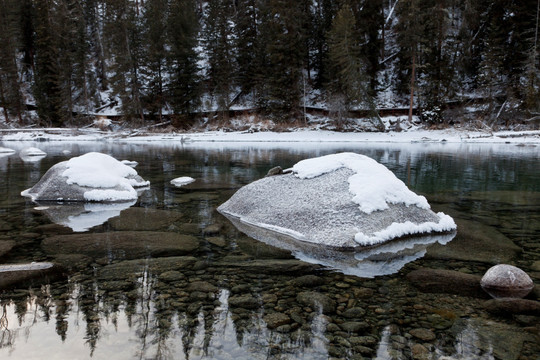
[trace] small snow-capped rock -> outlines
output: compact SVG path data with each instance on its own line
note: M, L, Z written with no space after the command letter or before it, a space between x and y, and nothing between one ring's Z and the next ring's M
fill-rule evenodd
M137 161L125 160L121 160L122 163L133 168L135 168L138 164L138 162Z
M105 154L93 152L58 163L50 168L33 187L22 192L21 195L29 197L36 201L111 202L135 200L139 197L135 188L148 186L149 182L141 178L134 169Z
M29 156L27 157L34 156L46 156L47 154L43 151L37 148L33 147L27 147L29 148L24 148L24 149L20 151L20 156Z
M195 179L190 177L186 177L179 177L174 179L170 181L171 184L177 187L180 187L191 183L195 181Z

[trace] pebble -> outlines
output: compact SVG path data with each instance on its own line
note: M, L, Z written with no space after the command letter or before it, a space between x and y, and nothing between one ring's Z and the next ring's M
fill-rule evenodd
M423 341L428 341L426 342L432 341L436 339L436 335L431 331L427 329L422 328L418 328L410 331L409 332L412 336Z

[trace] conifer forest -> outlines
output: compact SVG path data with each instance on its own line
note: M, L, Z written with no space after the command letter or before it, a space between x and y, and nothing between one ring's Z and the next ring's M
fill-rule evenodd
M337 118L353 110L361 110L370 118L383 108L399 108L419 116L420 121L433 126L450 124L470 108L476 109L474 116L490 126L518 121L538 122L540 118L540 75L539 0L142 0L0 0L0 116L9 124L68 127L81 124L105 109L117 109L118 116L135 124L168 120L178 127L187 126L203 114L226 119L231 109L244 109L285 124L301 117L307 107L324 109Z

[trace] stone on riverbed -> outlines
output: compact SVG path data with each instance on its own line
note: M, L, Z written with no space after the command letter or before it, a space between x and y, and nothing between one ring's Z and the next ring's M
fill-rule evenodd
M430 259L449 260L472 261L493 264L510 261L515 257L522 252L521 248L515 244L506 236L493 227L481 223L477 221L473 221L456 218L455 220L459 229L455 238L449 243L445 245L440 245L436 244L430 247L427 252L426 258Z
M534 288L534 284L531 278L522 270L514 266L506 264L499 264L488 269L481 280L481 285L484 290L494 298L523 298Z
M189 254L198 248L199 242L195 237L176 233L168 232L123 231L125 232L117 232L86 234L60 235L47 238L42 242L42 247L48 255L67 254L82 254L96 258L105 257L113 259L130 259L143 258L149 256L155 257L162 256L176 256Z
M197 260L197 258L189 256L173 256L167 257L145 259L127 260L105 266L98 271L98 278L102 280L122 280L133 281L146 272L159 277L164 273L169 273L172 271L184 271L187 269L191 269Z
M138 197L135 187L149 186L149 182L142 179L134 169L105 154L92 152L58 163L50 168L33 187L22 192L21 195L29 197L34 201L95 202L135 201Z
M7 241L0 241L0 257L1 257L7 254L15 246L15 242L10 240L5 240Z
M123 211L119 216L109 220L109 224L113 229L121 231L151 231L166 230L171 226L178 222L183 216L181 212L170 211L157 209L136 207L132 207Z
M444 293L482 298L488 298L488 296L482 289L480 285L481 276L467 274L456 271L437 269L416 269L407 274L407 279L416 287L423 292L434 293Z
M52 263L46 262L33 262L35 263L23 264L10 264L0 265L0 289L26 284L29 282L36 282L47 281L52 274L56 274L58 269Z
M341 153L302 161L293 166L291 174L266 177L241 188L232 198L218 208L221 213L238 218L243 222L286 234L301 241L343 249L375 245L397 238L411 235L453 231L456 227L454 221L448 216L442 213L434 214L425 198L414 193L387 168L366 156L352 153Z
M529 315L540 316L540 302L532 300L515 298L502 298L498 299L487 300L484 306L487 311L496 314L512 314Z

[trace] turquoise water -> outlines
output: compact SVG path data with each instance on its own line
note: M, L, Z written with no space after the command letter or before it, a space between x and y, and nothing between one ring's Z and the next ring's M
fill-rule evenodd
M539 147L507 145L408 144L214 144L4 143L0 145L18 149L33 145L47 152L47 157L35 162L25 162L17 154L0 157L0 247L2 264L54 261L63 270L5 286L1 292L0 357L12 359L106 359L294 359L363 358L396 359L426 358L469 359L539 359L539 318L527 315L502 316L485 310L487 298L455 287L449 291L429 292L407 277L415 270L448 270L479 277L492 265L503 262L518 266L540 283L540 176ZM426 196L433 209L454 216L459 226L457 235L446 245L434 244L392 260L403 262L397 272L381 276L345 275L337 269L303 262L284 249L271 246L243 234L215 210L240 187L264 176L272 166L289 167L301 159L349 150L367 155L387 166L414 191ZM92 150L139 162L136 171L152 184L130 208L105 210L79 207L65 214L65 207L42 209L19 195L21 191L32 186L53 164ZM191 176L198 181L181 189L168 182L179 176ZM378 267L388 259L372 260Z

